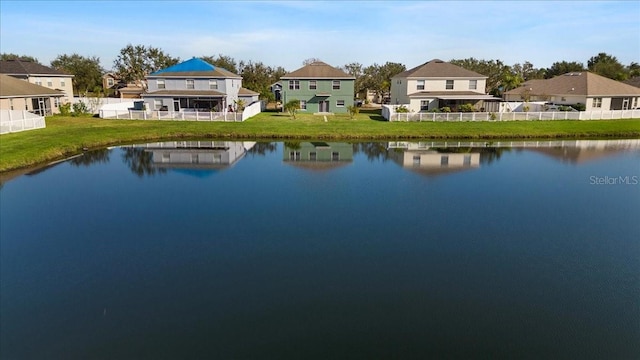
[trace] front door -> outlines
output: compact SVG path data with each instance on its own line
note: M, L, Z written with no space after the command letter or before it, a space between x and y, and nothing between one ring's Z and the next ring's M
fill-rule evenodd
M173 104L174 102L174 110L175 112L179 112L180 110L180 104L179 100L175 99L174 98Z
M329 102L327 101L320 101L319 104L319 112L329 112Z

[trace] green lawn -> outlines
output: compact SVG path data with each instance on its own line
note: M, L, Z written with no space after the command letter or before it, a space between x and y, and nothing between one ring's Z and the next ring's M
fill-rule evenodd
M378 110L363 110L359 116L353 120L347 115L327 116L327 121L321 116L299 114L295 120L284 113L264 112L244 122L197 122L175 121L109 120L90 117L69 117L53 116L46 119L47 128L4 135L0 135L0 172L39 164L63 158L81 152L83 148L95 148L136 142L191 138L242 139L320 139L353 140L430 139L461 139L576 138L625 138L640 137L640 119L587 121L536 121L502 122L385 122Z

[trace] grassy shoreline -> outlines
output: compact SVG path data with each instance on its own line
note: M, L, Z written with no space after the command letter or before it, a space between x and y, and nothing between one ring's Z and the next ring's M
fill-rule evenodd
M4 135L0 135L0 172L35 166L68 157L82 152L85 147L90 149L138 142L183 139L241 139L264 140L309 139L346 140L344 141L435 139L463 140L476 139L579 139L640 138L640 119L581 121L525 121L503 122L383 122L378 111L364 111L353 120L345 115L329 116L325 123L323 116L299 114L295 120L282 113L262 113L244 122L209 122L110 120L88 117L67 117L55 116L46 118L47 128Z

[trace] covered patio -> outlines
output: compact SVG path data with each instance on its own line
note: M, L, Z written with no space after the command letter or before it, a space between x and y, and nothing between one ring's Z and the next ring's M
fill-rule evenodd
M499 111L499 104L502 99L489 95L472 92L459 91L455 92L425 92L414 93L410 95L411 103L411 109L416 111L424 112L431 111L445 107L449 107L452 112L458 112L461 106L467 104L471 104L477 111L484 112L495 112Z
M196 91L158 91L147 94L142 94L148 109L166 111L173 111L177 112L182 111L221 112L225 111L227 106L226 101L226 95L217 91Z

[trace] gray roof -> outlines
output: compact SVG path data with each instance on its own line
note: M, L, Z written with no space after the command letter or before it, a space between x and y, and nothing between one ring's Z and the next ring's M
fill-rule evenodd
M25 80L18 79L8 75L0 74L0 98L29 97L41 96L45 97L52 96L56 97L65 95L63 92L45 87L30 83Z
M536 80L531 80L526 82L521 86L506 92L509 95L518 95L527 90L532 95L571 95L594 96L640 96L640 88L607 78L590 72L585 71L583 72L572 72L557 76L550 79Z
M51 76L74 76L63 72L34 62L15 59L11 60L0 60L0 74L15 75L25 75L34 76L38 75Z
M471 71L461 67L438 59L435 59L396 75L392 78L487 78L487 76Z
M356 78L337 68L331 66L321 61L316 61L283 76L280 79L298 79L302 78L311 79L354 79Z

